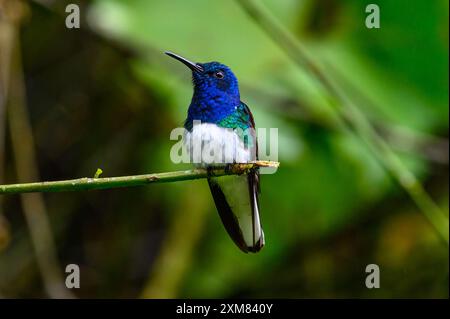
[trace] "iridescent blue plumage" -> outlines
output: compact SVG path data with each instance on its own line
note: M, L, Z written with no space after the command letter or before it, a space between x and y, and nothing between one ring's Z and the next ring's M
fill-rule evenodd
M249 109L240 99L238 80L229 67L217 62L203 63L195 63L170 52L165 53L191 68L194 87L194 93L188 111L185 127L189 132L187 136L194 136L199 145L207 144L216 146L233 145L232 154L243 154L245 162L257 159L257 144L253 117ZM208 181L213 198L222 221L228 233L239 248L245 252L258 252L264 245L264 236L259 217L259 204L258 200L259 188L259 172L255 170L245 175L238 176L208 177ZM194 125L194 121L201 121L200 125ZM202 162L202 164L211 165L211 162ZM238 162L233 156L232 162ZM203 136L207 137L204 141ZM234 143L237 139L238 143Z
M230 69L226 66L217 62L211 62L209 63L197 64L202 67L204 71L202 73L194 72L192 76L194 85L194 93L188 111L188 115L184 126L189 130L192 129L192 120L199 120L205 123L212 123L216 124L227 117L232 116L237 112L237 108L240 104L240 96L238 84L238 80Z

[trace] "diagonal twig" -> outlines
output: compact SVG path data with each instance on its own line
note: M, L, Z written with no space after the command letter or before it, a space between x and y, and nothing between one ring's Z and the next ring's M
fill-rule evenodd
M357 106L352 103L347 97L321 69L312 57L288 30L274 18L259 2L252 0L236 0L244 10L272 39L302 70L307 72L324 90L328 95L329 101L342 125L349 132L361 138L371 150L375 157L397 182L409 195L440 236L448 246L449 240L449 223L448 218L427 192L417 178L404 164L388 144L378 133Z

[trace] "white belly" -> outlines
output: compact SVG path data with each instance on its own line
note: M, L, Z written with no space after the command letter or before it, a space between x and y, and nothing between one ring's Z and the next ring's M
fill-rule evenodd
M234 130L220 127L215 124L207 123L194 125L191 132L186 131L184 138L184 143L189 154L191 162L195 164L205 165L216 164L239 163L245 163L254 160L257 154L253 154L255 148L246 148L243 142Z

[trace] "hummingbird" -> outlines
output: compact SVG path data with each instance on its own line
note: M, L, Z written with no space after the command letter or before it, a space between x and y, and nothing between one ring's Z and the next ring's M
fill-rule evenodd
M240 100L238 80L230 68L220 62L196 63L166 50L165 54L181 62L192 71L193 94L184 124L185 131L184 142L191 154L195 151L192 145L198 143L203 146L208 146L214 150L225 148L225 152L216 152L210 157L206 158L202 156L198 163L202 166L208 168L221 164L243 163L257 160L258 147L253 116L248 106ZM250 252L255 253L261 250L265 242L260 219L259 204L259 171L255 169L247 174L239 175L228 175L219 177L207 176L208 183L216 207L224 227L235 244L245 253Z

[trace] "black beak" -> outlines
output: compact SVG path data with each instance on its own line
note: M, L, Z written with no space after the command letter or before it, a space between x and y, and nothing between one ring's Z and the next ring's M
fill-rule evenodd
M171 52L169 51L165 51L165 54L181 62L191 69L192 71L196 72L201 73L204 71L202 66L187 59Z

